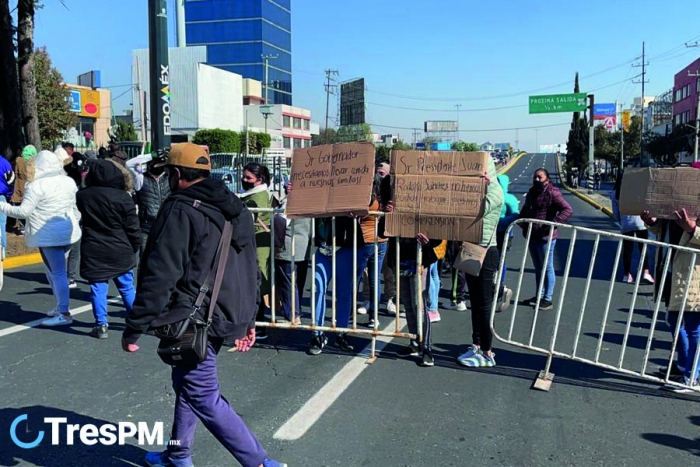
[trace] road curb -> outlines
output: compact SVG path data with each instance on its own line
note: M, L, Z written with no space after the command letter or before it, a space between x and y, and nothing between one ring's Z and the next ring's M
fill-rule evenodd
M3 267L5 270L15 268L41 263L42 259L40 253L35 253L31 254L11 257L7 257L3 262Z
M500 169L498 172L499 175L504 174L512 168L523 156L527 154L526 152L520 152L514 157L508 165Z
M560 182L565 189L590 205L598 210L602 212L614 220L615 218L613 213L610 208L607 208L591 198L568 186L561 175L562 174L561 161L559 157L556 157L557 162L556 163L559 176Z

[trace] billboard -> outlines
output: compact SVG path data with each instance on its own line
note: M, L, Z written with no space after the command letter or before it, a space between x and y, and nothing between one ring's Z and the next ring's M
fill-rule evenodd
M603 103L599 104L594 104L594 120L603 120L609 117L615 117L617 114L617 107L615 103Z
M458 121L424 121L424 132L457 132L459 128L458 127Z
M69 94L68 99L72 112L77 113L80 117L100 118L100 95L99 91L90 89L74 88L68 85Z
M364 78L360 78L346 83L341 84L340 101L340 126L351 125L356 125L365 123L365 85Z
M93 88L97 88L101 87L101 72L98 70L94 70L82 74L78 76L77 83L79 86L83 86Z

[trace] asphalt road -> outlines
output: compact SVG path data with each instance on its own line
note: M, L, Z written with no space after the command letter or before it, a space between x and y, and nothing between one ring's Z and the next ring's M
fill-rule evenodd
M692 413L696 397L672 395L647 382L556 358L552 370L557 375L549 394L529 388L546 358L495 342L497 368L473 371L457 366L454 358L466 349L472 331L468 312L441 310L442 321L434 326L436 367L420 368L414 361L397 359L392 352L403 342L390 342L373 365L365 365L354 356L331 351L314 358L305 354L308 334L272 331L270 340L245 355L223 352L218 363L223 392L274 457L294 466L593 466L686 465L697 461L699 417ZM70 423L165 422L167 428L171 422L173 399L168 370L155 355L156 340L142 338L140 352L126 355L120 350L121 308L113 307L110 339L98 340L87 337L92 324L86 284L72 292L71 307L81 310L73 327L48 329L16 327L40 318L53 305L41 266L7 271L0 307L0 466L109 466L140 465L146 451L158 448L131 444L123 446L52 446L46 439L37 449L21 450L9 440L9 426L18 415L29 414L29 432L24 440L34 439L41 417L66 417ZM608 288L616 244L602 241L579 346L585 357L595 349ZM557 346L571 351L593 240L584 236L577 242ZM617 283L604 339L603 358L616 362L628 307L631 287ZM197 467L238 465L201 425L197 431L194 460ZM535 169L543 165L554 172L554 155L526 155L509 172L513 193L522 200ZM607 217L571 195L564 193L576 212L570 223L606 230L616 230ZM631 367L646 342L642 337L651 315L643 310L636 314L627 361ZM509 255L508 284L515 288L524 243L519 232ZM554 311L542 313L534 335L534 344L548 346ZM529 337L532 310L519 306L513 336L520 339ZM655 366L669 353L668 333L662 324L651 355ZM569 233L563 231L554 256L558 274L562 273L567 253ZM534 281L528 261L520 298L533 296ZM512 310L497 316L497 333L507 335ZM648 307L650 287L646 287L637 308ZM359 348L369 341L352 337ZM301 408L320 391L311 407ZM302 409L291 425L286 422ZM554 300L561 295L561 279Z

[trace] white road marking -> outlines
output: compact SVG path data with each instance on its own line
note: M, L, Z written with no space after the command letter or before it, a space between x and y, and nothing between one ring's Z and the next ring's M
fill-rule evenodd
M49 318L48 317L44 317L39 319L22 324L17 325L1 330L0 331L0 337L2 337L39 326L40 326L42 322ZM82 313L92 310L92 306L93 305L89 304L70 310L71 316L75 316ZM119 303L120 299L112 298L108 300L108 304L112 304Z
M369 367L366 356L356 356L341 369L314 395L283 425L273 435L274 439L293 441L301 438L321 417L364 370ZM380 352L393 338L389 337L381 337L377 339L376 352ZM393 321L384 328L383 332L388 331L396 326ZM371 343L360 352L363 354L370 351ZM402 330L406 321L402 320Z

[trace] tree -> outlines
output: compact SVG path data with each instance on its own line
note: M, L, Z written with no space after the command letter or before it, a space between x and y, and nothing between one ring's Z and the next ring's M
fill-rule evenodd
M451 149L454 151L471 152L480 151L480 146L476 143L469 143L461 141L457 141L452 143Z
M34 43L33 39L35 8L35 0L18 0L18 24L17 35L18 53L19 81L21 92L22 116L22 124L27 142L35 146L37 150L41 150L41 139L37 114L36 85L34 70Z
M376 147L375 152L375 165L384 162L390 162L390 156L392 148L385 145L381 145Z
M336 130L332 128L325 128L321 129L318 135L312 135L312 146L327 144L334 144L338 142L338 138Z
M370 125L366 123L355 125L347 125L339 127L337 132L338 142L345 142L368 141L372 141L372 131Z
M577 167L583 174L588 161L588 151L589 135L588 120L585 115L581 118L580 112L574 112L568 138L566 159L568 164L572 167ZM574 93L580 92L579 79L578 71L575 76Z
M635 157L640 156L640 142L642 130L641 123L641 117L637 116L633 116L630 120L629 131L624 133L624 151L627 157Z
M77 117L71 110L68 100L70 93L67 87L63 85L63 77L53 66L50 58L45 48L40 48L35 51L34 57L37 101L42 103L37 108L39 130L43 147L50 148L63 137L63 132L68 128L75 125Z
M240 142L239 133L234 131L221 129L205 129L203 130L198 130L195 134L192 141L195 144L207 146L209 149L210 154L225 153L238 153L240 149Z
M413 146L401 140L398 140L397 142L392 145L391 149L394 150L412 150Z
M139 141L139 137L135 130L134 125L123 121L119 121L111 136L112 142L126 142Z
M13 40L15 27L12 22L9 0L0 0L0 136L0 154L10 159L16 155L20 154L24 141L22 130L20 98L15 49Z
M262 154L264 148L270 148L271 140L270 135L262 132L248 132L248 145L246 148L246 132L242 131L239 135L240 144L239 153L245 154L247 149L249 154L253 154L255 155Z
M695 135L695 129L687 125L676 125L671 132L665 135L661 135L654 133L649 133L645 135L645 149L648 153L658 164L666 166L675 165L678 161L677 153L684 152L690 152L693 148L693 139Z

